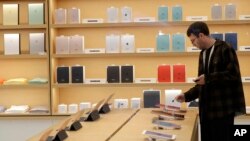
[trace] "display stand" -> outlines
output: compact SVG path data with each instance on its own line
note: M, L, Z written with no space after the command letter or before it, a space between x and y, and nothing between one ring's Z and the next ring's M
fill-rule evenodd
M61 141L65 140L68 136L65 130L62 130L58 132L55 137L53 136L49 136L46 141Z
M71 119L66 128L66 130L71 131L76 131L80 129L81 127L82 129L82 126L80 122L80 117L84 114L84 110L81 110L79 111L70 117Z
M78 120L73 123L72 124L69 128L70 131L76 131L82 128L82 126L79 120Z
M66 125L68 125L69 121L70 123L71 118L69 118L67 119L57 126L60 126L51 130L53 131L50 131L47 137L46 141L61 141L65 140L68 136L65 130L66 129Z
M111 108L110 110L109 103L107 102L109 102L112 97L113 97L115 93L112 93L112 94L108 96L108 97L105 101L101 108L100 107L99 113L104 114L110 112Z
M104 100L105 99L103 99L99 101L94 108L93 108L88 112L87 116L83 117L80 117L80 121L82 122L85 121L94 121L100 118L99 111L100 107L102 107Z
M101 108L99 112L99 113L104 114L110 112L110 108L108 103L105 103Z
M85 121L94 121L100 118L100 116L98 110L95 110L91 112L88 116Z

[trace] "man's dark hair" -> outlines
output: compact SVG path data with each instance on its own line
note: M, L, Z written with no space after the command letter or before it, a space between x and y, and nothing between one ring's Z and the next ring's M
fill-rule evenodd
M190 25L187 31L187 35L188 37L192 34L196 36L197 37L199 37L199 33L203 33L204 35L209 36L209 29L206 23L198 21L199 22L195 22Z

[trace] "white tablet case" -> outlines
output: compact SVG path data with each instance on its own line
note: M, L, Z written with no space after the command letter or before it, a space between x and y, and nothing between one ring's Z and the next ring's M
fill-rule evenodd
M79 105L79 110L90 109L91 107L91 102L81 102Z
M236 19L236 6L237 5L233 4L230 3L226 5L225 8L225 19L228 20L232 20Z
M57 24L66 24L67 20L67 16L66 13L67 15L67 10L62 8L58 8L60 9L55 9L54 19L54 23Z
M128 99L114 99L114 108L119 109L128 108Z
M130 103L131 101L131 108L134 109L139 109L141 106L140 107L141 103L141 98L131 98Z
M35 54L44 53L45 51L45 33L30 33L29 36L29 46L30 54Z
M13 33L11 34L4 34L4 55L15 55L20 54L20 40L19 33Z
M69 104L68 107L68 112L71 113L76 113L78 110L78 104Z
M222 18L222 6L218 4L214 4L211 8L211 16L212 20L221 20Z
M121 10L121 22L132 22L132 8L130 7L124 6L126 7L122 7Z
M120 51L120 35L115 35L111 34L113 35L107 35L106 38L106 53L119 53Z
M181 107L181 103L176 101L175 98L176 96L182 93L182 90L176 89L172 89L174 90L165 90L165 105L168 106Z
M118 12L118 8L114 7L110 7L108 8L107 9L107 22L114 23L118 22L119 18Z
M59 104L58 107L58 113L67 113L68 110L66 109L68 109L68 105L64 104Z
M57 36L56 39L56 54L69 54L69 37L67 36Z
M121 52L124 53L134 53L135 51L135 37L134 35L124 34L126 35L121 35Z
M2 13L3 15L3 25L18 25L19 21L19 5L17 4L4 4L2 5L3 9Z
M84 53L84 36L74 35L75 36L70 36L69 39L69 52L73 54L80 54Z
M68 9L67 18L67 22L70 24L79 24L81 22L80 17L80 9L78 8L73 7L73 8Z

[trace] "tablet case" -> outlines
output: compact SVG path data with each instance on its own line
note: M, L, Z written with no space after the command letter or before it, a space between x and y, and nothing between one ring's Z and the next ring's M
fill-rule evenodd
M29 3L28 6L28 12L29 20L29 24L44 24L44 4L42 3Z
M168 7L166 6L159 6L158 9L158 21L168 21Z
M114 108L119 109L124 109L128 108L128 99L114 99Z
M56 24L66 24L67 22L67 10L63 8L58 8L60 9L55 9L54 22Z
M172 37L172 51L177 52L184 52L185 50L185 35L180 33L175 33L177 34L173 34Z
M178 89L174 89L170 90L165 90L165 104L166 106L181 107L181 103L176 101L175 98L176 96L182 93L182 90Z
M230 4L225 5L225 19L228 20L232 20L236 19L236 5L234 4L228 3Z
M84 53L84 43L85 39L84 41L84 36L74 35L75 36L70 36L69 39L69 52L73 54L80 54Z
M67 23L72 24L80 24L81 23L80 14L80 9L78 8L73 7L73 8L68 9L67 12Z
M134 66L132 65L128 65L124 66L121 66L121 82L124 83L133 83L134 81Z
M237 33L225 33L225 42L226 42L232 47L236 50L238 49L238 42L237 37Z
M182 21L182 7L178 5L174 6L172 8L172 20L175 21Z
M130 7L125 7L127 6L121 8L121 22L131 22L132 20L132 8Z
M121 35L121 52L124 53L131 53L135 52L135 37L134 35L124 34L126 35Z
M84 83L85 75L85 67L83 66L71 66L71 75L72 83Z
M115 35L111 34L112 35L107 35L106 38L106 53L119 53L120 51L120 37L119 35Z
M159 65L158 68L158 82L171 82L171 72L170 65Z
M173 66L173 82L186 82L186 76L185 65L180 64L176 64L174 65Z
M4 34L4 55L16 55L20 54L20 37L19 33L12 33L10 34Z
M45 33L30 33L29 36L29 46L30 54L35 54L44 53L45 51Z
M137 109L141 108L141 98L131 98L130 100L132 110L133 109Z
M217 4L214 4L211 8L211 16L212 20L221 20L222 18L222 6Z
M69 83L69 67L65 66L59 66L61 67L57 67L57 83Z
M56 39L56 54L69 54L69 37L67 36L62 36L64 35L60 36L57 36Z
M170 49L170 35L168 34L160 34L162 35L157 35L156 37L156 41L157 42L156 45L157 43L156 47L157 45L156 50L158 52L168 52Z
M119 21L118 8L114 7L111 7L107 8L107 21L111 23L114 23Z
M110 83L120 83L120 66L108 66L107 69L107 82Z
M210 36L215 39L218 39L222 41L224 40L223 33L211 33Z
M160 104L160 90L144 90L143 92L143 96L144 108L157 108L156 104L157 105Z
M17 4L4 4L2 5L3 7L3 25L18 25L19 23L19 5Z

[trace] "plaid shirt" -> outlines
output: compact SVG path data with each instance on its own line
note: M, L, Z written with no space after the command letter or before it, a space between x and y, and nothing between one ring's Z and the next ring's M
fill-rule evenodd
M238 59L235 50L223 41L217 40L214 45L214 50L210 60L209 66L209 70L206 72L203 63L203 54L204 50L200 51L199 59L198 76L205 73L205 85L196 85L184 93L186 102L191 101L199 97L199 110L200 120L203 121L210 120L223 117L234 114L237 115L241 115L246 113L244 95L240 72Z

